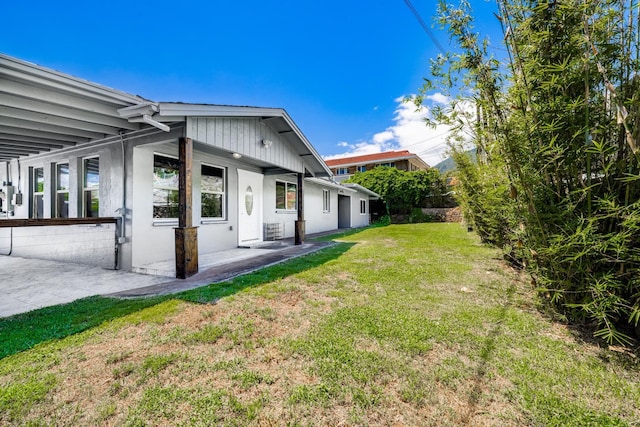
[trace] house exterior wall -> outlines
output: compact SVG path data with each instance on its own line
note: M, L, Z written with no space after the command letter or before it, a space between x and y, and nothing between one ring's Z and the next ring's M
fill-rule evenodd
M201 254L238 247L238 169L260 173L260 169L231 159L206 153L198 150L194 150L192 183L193 187L192 216L193 225L198 227L198 249ZM178 219L153 219L153 163L155 154L176 158L178 157L177 140L167 143L138 146L134 149L133 184L133 196L135 207L132 214L133 242L132 268L135 269L154 262L175 259L175 235L174 228L178 226ZM201 218L201 168L202 164L223 168L225 172L226 186L225 197L226 215L224 219L217 220Z
M30 218L32 199L32 178L30 172L35 168L42 168L44 175L44 201L43 218L55 217L53 201L55 197L54 180L56 163L69 163L69 194L68 217L77 218L81 216L82 174L82 163L84 158L99 157L100 173L99 196L100 200L99 213L100 217L119 217L117 210L122 204L122 154L120 141L104 142L94 147L75 147L71 149L38 156L29 157L9 162L9 177L4 166L0 180L12 183L16 193L22 193L24 203L14 206L14 215L7 217L11 219L25 219ZM0 251L7 254L10 250L12 255L70 262L76 262L108 268L115 268L116 236L116 224L95 225L40 226L34 227L0 228Z
M104 217L125 217L120 226L112 224L95 227L79 226L26 228L15 233L16 242L27 242L21 247L28 248L30 241L42 244L20 251L21 256L79 262L113 268L118 235L119 269L135 271L147 264L175 259L175 228L178 224L177 219L153 219L153 174L154 154L178 158L178 140L186 131L185 126L177 125L169 133L153 129L110 138L87 145L21 159L10 163L8 177L5 167L0 168L0 181L11 181L15 188L23 194L23 203L14 209L16 219L30 217L32 168L43 168L45 180L44 218L52 218L53 212L55 164L62 162L69 163L69 218L82 216L82 166L84 158L99 157L99 216ZM256 164L274 165L291 170L305 170L301 159L282 138L257 119L208 119L196 120L199 140L194 141L193 166L193 225L198 227L198 250L202 254L238 247L238 169L261 173L263 169ZM348 194L351 201L351 227L368 225L368 196L306 180L303 184L306 234L338 229L338 193ZM225 170L226 185L225 194L226 216L220 220L201 219L201 164L219 167ZM285 211L276 209L276 181L283 181L298 184L295 173L279 175L265 175L263 182L263 223L283 223L284 237L294 237L297 210ZM323 212L323 190L329 190L329 212ZM0 228L0 251L8 246L4 230ZM367 215L360 215L360 196L367 202ZM262 146L261 139L269 139L274 142L268 149ZM241 152L242 159L233 159L228 152Z
M310 234L326 231L338 229L338 201L337 190L328 186L324 186L306 181L303 183L304 201L305 233ZM279 181L297 184L297 178L293 175L271 175L265 176L264 185L264 223L277 223L282 224L284 238L294 237L295 233L295 222L297 219L297 211L280 210L276 209L276 182ZM330 204L330 208L329 212L323 212L323 190L329 190Z
M359 192L351 196L351 227L354 228L364 227L369 225L369 203L368 196ZM365 214L361 213L361 201L364 201L365 205Z
M22 257L30 257L56 261L69 262L91 265L111 269L116 268L116 224L98 224L94 225L39 226L32 227L6 228L0 228L0 254Z

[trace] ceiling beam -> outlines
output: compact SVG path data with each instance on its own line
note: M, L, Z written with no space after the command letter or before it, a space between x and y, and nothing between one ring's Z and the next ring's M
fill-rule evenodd
M66 145L60 144L54 144L46 142L37 138L30 138L30 140L26 141L24 139L20 140L15 139L11 136L0 133L0 144L9 144L14 146L27 147L31 147L51 149L61 149Z
M88 138L84 137L68 135L52 133L48 133L41 131L10 126L2 126L2 121L0 117L0 132L15 137L21 136L28 137L32 137L67 145L73 145L77 143L87 142Z
M36 116L36 120L29 120L10 117L6 117L3 113L2 109L6 107L0 107L0 127L4 125L24 129L34 129L43 132L50 132L55 134L76 136L86 138L85 141L93 139L100 139L104 138L104 133L75 128L71 125L74 123L65 122L66 126L60 126L61 120L52 120L56 123L38 121Z
M74 130L81 130L91 132L100 135L118 135L119 127L108 126L100 124L87 122L79 120L45 114L12 108L4 106L0 106L0 117L4 117L51 125L69 129L66 133L74 134Z
M1 143L0 146L0 153L7 154L25 155L32 154L36 154L41 152L40 150L34 149L24 148L20 148L4 147ZM43 150L46 151L50 151L48 150Z

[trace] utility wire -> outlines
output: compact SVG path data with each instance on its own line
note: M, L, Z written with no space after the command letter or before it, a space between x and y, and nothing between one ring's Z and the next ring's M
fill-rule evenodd
M443 55L446 55L446 51L439 42L425 22L419 13L412 4L410 0L404 0L405 3L414 15L422 27L436 47L438 48Z

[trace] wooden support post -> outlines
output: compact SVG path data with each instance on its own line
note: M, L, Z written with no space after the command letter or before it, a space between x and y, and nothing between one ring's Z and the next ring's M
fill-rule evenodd
M178 211L179 226L175 230L176 274L177 278L184 279L198 273L198 258L197 227L192 227L192 175L193 153L192 139L183 137L179 139L179 213Z
M305 238L305 231L304 208L304 198L303 183L304 173L298 173L297 178L297 213L298 215L297 220L295 223L295 245L303 245Z

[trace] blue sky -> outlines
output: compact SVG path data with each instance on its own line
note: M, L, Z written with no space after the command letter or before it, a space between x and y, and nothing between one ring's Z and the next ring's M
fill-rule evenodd
M0 52L156 101L242 105L285 108L321 155L331 157L399 149L407 149L420 155L431 165L442 159L444 129L428 129L419 119L428 112L416 113L413 106L401 103L402 97L416 93L428 71L429 58L437 56L438 50L403 0L355 1L351 0L297 1L240 1L196 0L141 2L117 0L101 1L5 1L0 4ZM494 15L495 1L470 0L478 16L478 31L495 33L494 43L500 43L500 28ZM433 0L412 0L413 5L428 25L432 25L437 2ZM435 27L431 30L443 47L448 48L448 35ZM429 102L439 102L443 99L436 95Z

